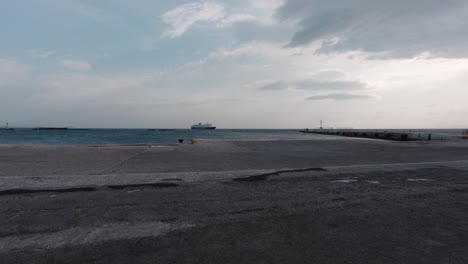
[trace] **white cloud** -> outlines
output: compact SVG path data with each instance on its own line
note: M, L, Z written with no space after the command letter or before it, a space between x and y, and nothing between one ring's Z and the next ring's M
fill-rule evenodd
M217 24L218 27L228 27L233 25L237 23L250 22L254 22L258 21L258 18L250 14L234 14L236 15L231 15L224 18L220 20Z
M88 71L92 69L92 67L90 63L86 61L80 60L75 60L65 59L60 62L62 66L63 66L69 69L79 71Z
M188 29L198 23L202 23L217 28L223 28L230 27L236 24L250 22L250 23L269 24L273 23L271 17L272 13L267 15L243 13L226 14L224 6L221 5L215 2L207 1L201 1L203 2L190 3L179 6L163 14L161 18L164 23L168 24L170 28L165 31L163 35L164 37L175 38L182 36ZM261 8L266 8L265 6L261 6Z
M170 28L164 34L165 37L174 38L178 37L184 34L190 27L196 23L203 22L208 22L206 23L214 22L219 20L225 16L224 7L214 2L199 2L197 3L190 3L179 6L165 13L161 17L162 21L170 26Z
M276 43L258 42L249 42L233 48L221 48L214 52L209 55L210 58L222 59L240 57L244 56L251 57L261 57L270 59L274 59L287 57L291 56L295 53L301 49L284 49Z
M50 50L52 51L44 51L32 50L28 50L27 53L28 56L34 59L45 59L50 57L57 53L55 52L57 51Z
M348 100L355 100L370 99L374 99L377 97L373 95L364 94L360 94L340 93L332 93L334 94L317 95L311 96L306 99L309 100L335 100L339 101Z
M309 79L298 80L289 82L279 81L262 85L258 89L267 91L282 90L289 88L294 88L299 90L316 91L348 91L352 90L356 91L361 90L366 90L370 88L365 83L355 80L331 80Z

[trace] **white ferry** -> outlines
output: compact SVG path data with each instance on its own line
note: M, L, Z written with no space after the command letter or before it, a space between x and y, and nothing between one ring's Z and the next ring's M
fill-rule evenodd
M205 123L207 124L197 123L199 124L195 124L191 126L191 129L209 130L213 130L217 128L211 124Z

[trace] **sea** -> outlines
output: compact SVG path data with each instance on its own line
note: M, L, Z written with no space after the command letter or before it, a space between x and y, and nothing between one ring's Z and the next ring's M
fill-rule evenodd
M227 129L205 130L177 129L173 130L143 129L80 129L54 130L34 130L30 128L16 128L13 130L0 130L0 144L28 144L51 145L92 145L115 144L155 144L178 143L179 139L184 139L183 143L190 143L191 139L230 140L296 140L319 139L330 139L330 137L322 135L300 133L298 129Z
M308 134L300 133L300 129L222 129L210 130L168 129L78 129L56 130L34 130L30 128L16 128L13 130L0 130L0 144L26 144L49 145L94 145L117 144L157 144L178 143L179 139L183 139L183 143L190 143L191 139L228 140L312 140L322 140L343 139L343 137L314 134ZM458 136L462 134L466 130L458 129L425 129L420 132ZM388 131L403 131L389 129Z

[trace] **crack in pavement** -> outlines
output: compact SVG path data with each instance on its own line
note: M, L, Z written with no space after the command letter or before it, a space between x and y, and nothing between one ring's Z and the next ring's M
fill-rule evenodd
M130 160L135 158L140 155L141 155L151 148L151 145L146 145L147 147L141 151L134 155L126 159L122 160L111 166L100 171L96 173L93 174L96 175L101 175L105 172L111 170L124 163L129 161Z

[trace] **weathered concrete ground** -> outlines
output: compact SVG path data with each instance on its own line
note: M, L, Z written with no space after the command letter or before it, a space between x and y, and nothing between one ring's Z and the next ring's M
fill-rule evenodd
M145 172L141 174L99 175L83 175L71 176L75 171L48 177L30 177L18 168L15 175L4 173L0 180L0 263L465 263L468 258L468 151L466 143L443 143L425 144L346 140L339 143L306 142L242 142L231 145L202 145L197 147L212 155L199 159L205 161L229 160L229 153L246 162L248 171L197 173L163 173L166 169L157 170L160 161L154 156L148 156L146 170L152 166L157 169L150 171L131 171L127 166L125 172ZM185 150L175 147L171 151L191 154L189 146ZM262 170L300 167L305 169ZM267 158L276 156L278 160L267 162ZM267 157L263 163L262 152ZM30 160L40 157L31 155Z
M468 160L468 140L456 142L401 142L344 138L340 140L258 141L223 142L207 141L194 145L185 144L181 145L162 145L154 146L150 145L108 146L38 146L0 145L0 176L81 175L95 175L137 173L176 172L231 171L265 169L298 168L326 166L356 165L440 161Z

